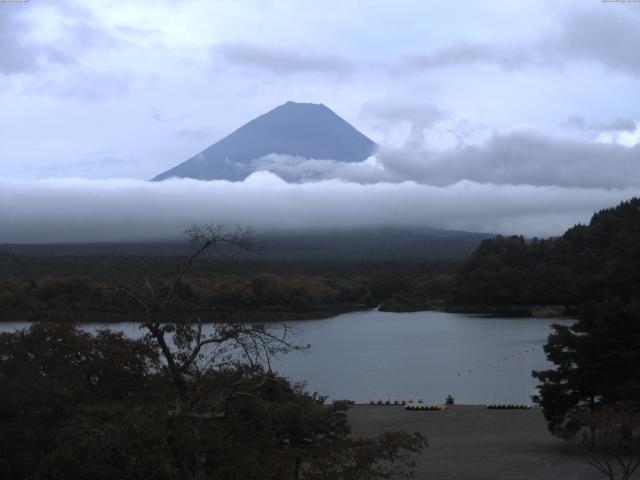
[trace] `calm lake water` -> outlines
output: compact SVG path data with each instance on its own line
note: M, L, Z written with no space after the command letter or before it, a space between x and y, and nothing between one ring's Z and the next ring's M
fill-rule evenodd
M367 311L344 314L329 319L288 322L294 329L295 341L312 344L310 352L289 354L274 362L274 369L294 381L306 380L308 389L336 399L349 399L359 402L366 402L373 398L421 399L429 403L443 402L447 395L452 395L457 403L470 404L527 401L537 382L531 377L531 371L548 367L542 348L553 323L571 324L571 319L501 318L435 312L393 313ZM86 324L87 329L109 328L123 331L132 336L141 335L136 323ZM0 323L0 332L27 327L28 322Z

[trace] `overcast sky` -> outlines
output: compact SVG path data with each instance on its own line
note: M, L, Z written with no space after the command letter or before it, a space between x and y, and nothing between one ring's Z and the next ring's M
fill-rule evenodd
M430 203L423 213L398 217L411 223L509 233L556 234L577 221L586 221L593 210L640 193L640 3L585 0L515 2L511 0L415 1L167 1L141 2L34 0L24 3L0 2L0 201L1 241L22 241L29 224L50 225L43 238L55 239L70 232L54 230L65 221L50 217L49 205L61 216L76 210L77 218L124 207L132 194L144 204L176 194L190 205L192 182L149 187L143 181L187 159L251 119L287 101L324 103L381 146L380 152L366 163L348 166L314 159L264 158L258 164L288 180L318 183L305 185L281 184L266 174L233 186L222 182L199 186L198 190L252 198L251 213L235 209L236 222L256 220L256 208L279 217L287 209L283 198L302 198L316 210L326 191L363 206L337 222L372 223L385 221L375 208L391 190L395 208L410 213L417 196ZM273 202L267 206L256 199L266 187ZM508 213L500 204L507 194L514 199ZM332 212L324 206L326 222L331 223ZM92 202L99 191L100 209ZM463 215L465 204L474 215ZM210 216L226 216L213 209Z

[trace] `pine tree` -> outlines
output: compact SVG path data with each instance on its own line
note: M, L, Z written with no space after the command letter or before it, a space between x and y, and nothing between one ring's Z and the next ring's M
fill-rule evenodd
M627 409L640 409L640 311L640 305L630 304L625 306L608 304L593 304L583 308L576 323L570 326L555 325L545 347L547 358L555 364L555 369L533 372L533 376L540 380L541 405L550 431L559 436L571 437L585 424L585 414L596 411L605 406L616 406Z

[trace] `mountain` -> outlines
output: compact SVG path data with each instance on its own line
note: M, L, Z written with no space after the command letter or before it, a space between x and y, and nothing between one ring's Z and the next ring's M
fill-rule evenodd
M254 171L255 167L251 162L271 154L277 154L314 159L329 159L344 162L361 162L370 156L376 148L376 144L324 105L320 104L288 102L249 122L221 140L196 155L173 168L156 176L152 181L161 181L172 177L201 179L205 180L222 179L233 181L241 181Z

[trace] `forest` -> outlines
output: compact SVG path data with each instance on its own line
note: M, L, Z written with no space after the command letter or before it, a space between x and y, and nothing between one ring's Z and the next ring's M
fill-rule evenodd
M415 283L449 271L455 263L448 261L429 261L413 262L388 260L372 261L309 261L264 259L249 257L226 259L207 257L195 262L190 277L181 282L179 292L184 306L211 320L256 320L317 318L354 310L372 308L412 288ZM167 282L185 257L174 255L125 255L121 254L81 255L29 255L4 252L0 257L0 320L10 320L113 321L130 320L130 302L116 287L129 285L143 279L149 279L161 285Z
M306 260L263 258L248 256L233 259L205 258L194 264L192 274L179 285L183 305L209 319L254 320L317 318L348 311L376 307L390 311L403 311L433 309L530 315L533 306L560 305L566 314L576 314L580 304L614 298L627 303L640 291L640 200L635 198L594 214L589 224L573 226L561 236L545 239L503 236L482 240L475 251L462 261L447 260ZM61 255L0 252L0 320L123 321L129 318L130 304L114 287L146 278L163 285L184 257L173 255L109 254Z
M388 302L390 309L415 309L442 308L462 312L513 313L529 316L535 306L559 305L565 314L576 315L581 304L611 300L627 303L638 297L640 290L640 199L635 198L595 213L587 225L579 224L569 229L561 236L542 239L519 236L499 236L481 241L477 249L463 261L447 270L424 275L414 280L407 289L395 291Z
M583 303L615 298L623 302L629 302L640 293L640 198L634 198L613 207L601 210L593 215L588 225L576 225L565 232L562 236L545 239L526 239L520 236L502 237L483 241L471 256L464 261L456 271L455 289L452 294L453 303L487 305L522 304L560 304L568 306L576 306Z

